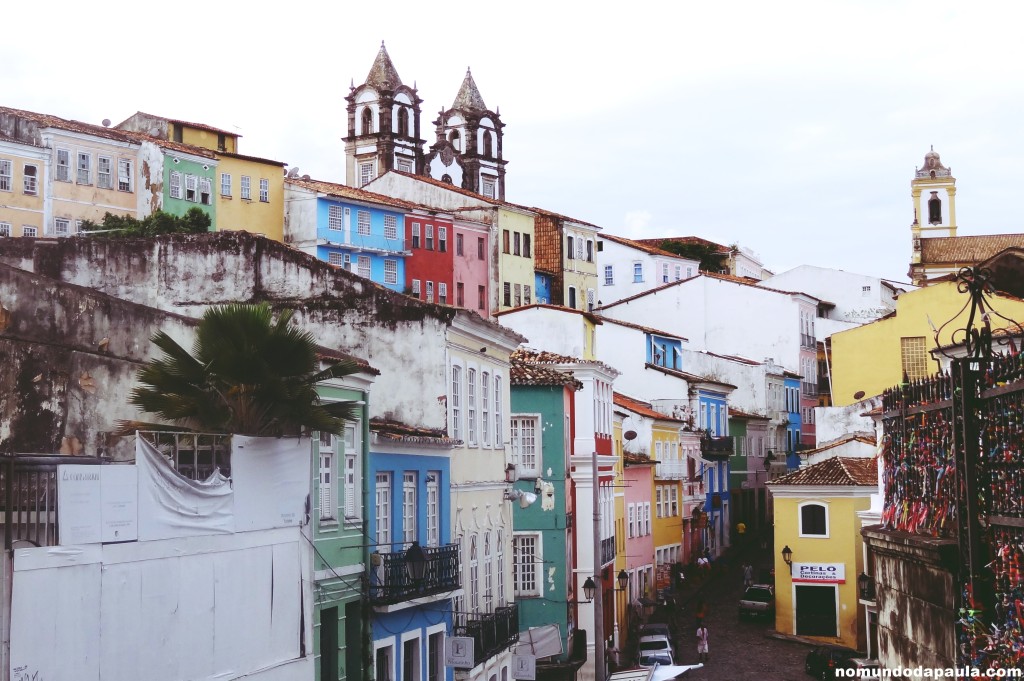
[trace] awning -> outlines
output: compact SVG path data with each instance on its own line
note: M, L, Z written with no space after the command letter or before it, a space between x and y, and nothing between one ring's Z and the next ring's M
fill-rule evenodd
M557 625L545 625L538 627L533 627L519 634L519 642L515 649L515 654L524 654L533 655L538 658L543 658L563 654L562 639Z

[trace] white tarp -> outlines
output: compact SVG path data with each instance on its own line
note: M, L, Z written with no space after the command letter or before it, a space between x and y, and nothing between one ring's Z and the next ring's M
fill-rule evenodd
M310 490L311 442L309 438L261 438L232 435L231 469L234 495L235 531L245 531L302 525L304 519L306 498Z
M179 474L156 449L141 437L136 437L136 462L139 488L138 509L139 522L138 537L140 542L177 537L230 533L235 531L231 482L216 471L206 481L193 481Z
M553 624L530 628L526 631L520 632L519 641L514 652L520 655L532 655L538 658L543 658L563 653L562 639L558 625Z

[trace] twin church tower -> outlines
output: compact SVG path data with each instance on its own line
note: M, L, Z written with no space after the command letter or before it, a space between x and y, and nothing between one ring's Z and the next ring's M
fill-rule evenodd
M364 83L358 86L353 85L347 97L348 132L345 138L347 184L359 188L389 170L430 177L494 199L505 200L505 162L502 152L503 126L499 112L488 110L469 69L450 109L442 109L434 122L436 141L425 151L426 140L421 137L421 103L416 87L403 84L383 43Z

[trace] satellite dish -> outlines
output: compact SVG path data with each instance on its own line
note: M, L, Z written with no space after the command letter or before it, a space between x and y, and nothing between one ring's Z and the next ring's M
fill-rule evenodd
M637 436L636 431L632 430L628 430L623 433L623 437L628 441L634 440Z
M102 126L105 127L110 127L111 123L110 119L106 118L102 120Z
M865 391L861 390L862 391L857 391L853 396L855 400L861 400L866 395Z
M299 177L299 167L292 167L287 174L288 179L294 179Z
M307 174L305 175L303 175L301 179L308 181L312 178Z

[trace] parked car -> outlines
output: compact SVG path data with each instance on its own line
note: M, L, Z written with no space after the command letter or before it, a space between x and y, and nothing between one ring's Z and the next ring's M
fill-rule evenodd
M861 655L856 651L845 647L830 645L823 645L815 648L807 655L805 663L805 672L823 681L835 679L837 669L845 668L849 661Z
M641 652L638 659L638 666L644 668L671 666L673 665L673 657L671 653L667 651L663 650L659 651Z
M669 624L663 623L649 623L642 626L639 633L640 637L656 635L660 635L665 637L671 639Z
M762 616L770 618L774 616L775 608L775 599L773 586L765 584L756 584L747 588L739 602L739 615L741 619L745 616Z
M667 635L661 634L653 634L649 635L642 635L639 639L637 648L639 656L648 653L666 652L670 654L675 653L670 639Z
M853 658L840 667L841 668L855 672L852 675L853 678L869 678L869 672L859 673L859 670L877 670L881 668L878 660L865 658ZM848 679L851 675L847 675Z

